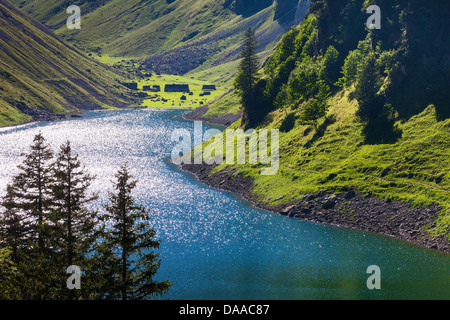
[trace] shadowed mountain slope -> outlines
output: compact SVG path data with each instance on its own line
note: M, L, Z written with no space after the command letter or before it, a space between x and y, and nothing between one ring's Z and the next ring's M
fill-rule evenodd
M5 0L0 1L0 125L9 125L36 120L46 120L66 115L79 113L83 109L93 109L107 106L114 107L122 106L129 101L122 96L122 86L118 85L119 76L100 64L89 59L71 45L60 39L44 26Z

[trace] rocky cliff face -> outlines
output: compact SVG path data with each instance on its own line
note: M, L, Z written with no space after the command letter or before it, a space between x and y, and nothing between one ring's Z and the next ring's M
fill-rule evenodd
M311 0L300 0L297 5L297 8L295 14L294 22L295 24L299 24L307 14L311 4Z
M293 20L297 24L301 22L308 12L312 0L225 0L224 7L244 16L250 16L272 5L276 1L276 7L275 20L279 20L282 23L292 23Z
M275 15L274 19L279 21L281 23L289 22L294 20L298 4L299 4L299 0L277 0Z
M238 14L245 16L249 16L254 14L268 7L273 4L273 0L225 0L224 4L224 8L227 8Z

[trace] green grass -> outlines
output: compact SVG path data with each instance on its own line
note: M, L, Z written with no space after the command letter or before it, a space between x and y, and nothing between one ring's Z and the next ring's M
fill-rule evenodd
M202 91L203 85L215 84L207 81L197 80L192 77L188 77L172 75L154 75L147 79L138 81L138 89L142 90L143 86L148 85L152 86L155 85L160 85L161 88L161 92L147 92L151 97L144 100L142 106L150 108L179 108L186 109L197 108L203 105L200 102L204 105L216 100L226 92L227 88L220 86L216 86L216 90L209 91L212 95L203 96L199 96L206 91ZM164 92L164 88L166 84L188 84L193 95L181 93ZM182 96L186 97L186 100L181 100ZM169 100L166 102L161 101L163 99ZM158 98L160 101L156 101Z
M241 109L238 96L233 92L232 88L231 81L221 82L215 77L218 67L214 72L214 76L208 76L196 74L189 74L185 76L167 75L155 75L145 80L138 81L138 89L142 89L144 85L160 85L163 91L157 93L149 92L149 98L145 99L141 106L150 108L161 109L195 109L204 106L208 106L208 111L201 117L206 120L215 118L225 114L240 115ZM189 84L192 95L180 93L168 93L164 92L164 88L165 84ZM204 92L202 89L203 85L209 84L215 84L217 90L210 91L211 95L201 97L200 94ZM180 100L182 96L186 97L186 100ZM166 102L160 101L163 99L169 100ZM197 80L202 77L204 80ZM210 79L211 81L205 80Z
M14 108L13 108L6 104L1 100L0 101L0 127L12 126L13 125L21 124L32 121L32 118L22 113L18 110Z
M96 60L102 63L103 64L110 66L115 66L113 65L119 64L123 62L128 62L126 61L132 60L132 58L118 57L112 57L107 54L94 54L93 57Z
M323 134L319 134L311 127L298 124L290 131L285 133L280 132L280 170L275 176L262 176L260 173L261 165L220 165L214 171L220 171L230 166L237 173L254 179L254 191L256 196L269 205L288 203L301 199L306 194L321 191L332 193L337 193L349 187L360 193L391 201L396 200L412 204L412 206L429 206L437 203L443 208L442 213L436 224L427 230L433 235L450 234L450 158L447 153L450 148L450 119L438 122L434 106L430 106L422 113L402 122L396 123L402 132L402 136L397 142L390 144L366 144L362 133L363 127L356 119L355 112L357 108L357 102L348 100L348 93L341 92L331 99L331 106L328 116L335 116L335 121L329 124ZM285 117L285 111L278 110L269 115L270 120L260 128L279 129ZM329 174L338 174L334 179L328 180ZM288 110L297 114L298 110ZM233 127L239 127L238 122Z
M210 119L218 117L222 115L230 114L237 115L241 114L240 99L235 92L231 91L224 94L224 96L214 101L209 105L209 109L203 116L203 118Z

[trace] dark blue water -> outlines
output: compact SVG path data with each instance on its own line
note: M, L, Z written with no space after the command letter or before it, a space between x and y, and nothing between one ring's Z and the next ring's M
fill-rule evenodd
M98 176L92 188L100 191L100 203L104 202L118 167L127 160L139 182L135 195L139 202L151 209L153 226L162 242L159 251L162 263L156 279L172 281L173 285L164 299L377 299L450 299L450 256L383 236L295 220L275 214L255 209L234 195L207 187L188 174L181 172L167 161L175 144L170 140L174 129L193 129L193 123L181 120L182 111L170 110L121 110L89 113L80 119L46 123L31 124L13 128L0 129L0 188L3 194L4 188L21 160L19 155L29 147L35 134L41 131L56 151L68 139L90 172ZM381 270L381 290L368 290L366 283L368 278L367 267L377 265Z

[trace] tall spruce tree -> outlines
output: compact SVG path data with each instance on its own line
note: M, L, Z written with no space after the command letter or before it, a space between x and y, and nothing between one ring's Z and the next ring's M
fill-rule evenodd
M7 189L7 193L2 202L3 212L1 221L2 237L2 247L8 247L12 249L11 258L15 265L17 275L21 275L20 281L16 281L16 289L22 299L44 299L49 298L48 276L51 272L51 262L49 258L48 232L50 224L49 217L51 198L50 194L51 166L50 161L53 157L53 153L42 134L40 133L35 136L28 152L21 155L24 159L18 167L19 171L13 178Z
M116 175L115 189L117 193L110 193L109 199L110 204L105 206L106 212L102 217L102 221L109 222L110 226L103 228L104 233L103 238L99 243L96 260L98 263L97 278L102 299L140 300L147 299L155 295L162 295L167 292L171 284L167 281L156 282L153 278L160 266L159 255L152 250L159 248L160 241L154 239L156 231L149 226L150 216L144 207L136 204L132 192L137 183L130 173L128 166L124 164Z
M89 296L88 290L69 291L65 286L66 270L69 266L75 265L85 271L90 268L89 254L97 237L97 212L88 208L89 204L98 197L89 193L89 188L94 177L86 172L77 155L73 153L71 145L69 141L61 146L57 159L52 166L53 180L51 185L52 205L51 219L52 223L51 241L53 255L52 260L56 272L59 276L55 277L58 281L55 286L58 297L72 299ZM58 287L62 289L59 293Z
M45 226L47 225L50 200L51 165L50 161L53 157L53 152L40 132L34 138L34 142L30 147L30 152L21 154L24 158L23 163L18 166L19 173L13 177L8 196L8 206L9 210L16 210L21 212L26 216L29 230L28 238L30 245L34 245L38 250L43 251L45 246L44 239Z
M250 122L252 121L253 113L257 112L255 102L256 102L255 91L255 86L258 79L257 75L259 66L257 54L257 42L254 31L250 28L246 32L244 41L241 53L242 59L240 63L237 75L234 82L234 88L241 98L241 103L243 107L243 123Z

